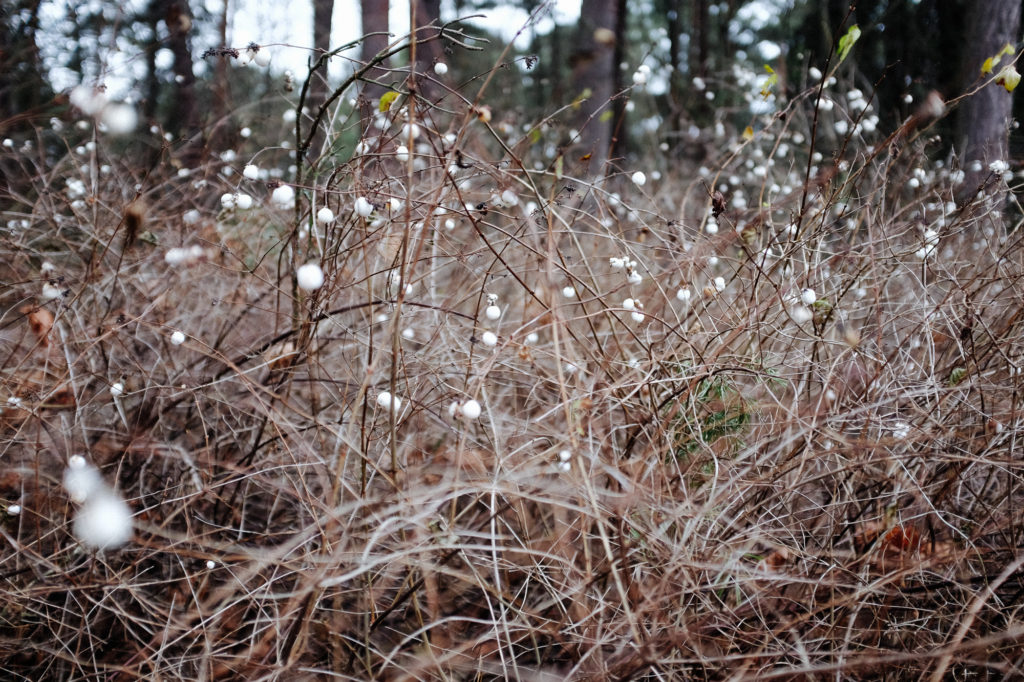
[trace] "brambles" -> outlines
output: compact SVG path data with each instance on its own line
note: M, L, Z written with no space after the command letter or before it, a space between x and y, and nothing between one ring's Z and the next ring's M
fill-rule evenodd
M954 162L928 158L926 127L894 143L880 127L870 95L828 73L795 94L746 74L733 93L716 81L717 97L790 108L758 116L748 135L724 118L687 133L710 149L700 165L686 165L659 152L601 175L566 152L567 120L526 121L494 104L489 90L445 91L455 60L431 67L439 93L433 100L404 89L360 121L357 93L345 89L324 113L303 108L301 84L266 104L272 114L244 122L251 135L195 168L162 164L140 175L109 139L77 140L46 158L5 143L5 160L33 169L37 192L7 200L2 238L4 297L0 499L6 536L3 634L32 654L4 663L26 677L96 677L117 666L129 676L167 679L295 677L329 671L342 678L642 678L649 669L664 677L870 676L883 661L899 677L933 673L935 656L1012 675L1019 669L1019 571L999 579L1020 545L1020 383L1024 249L1008 217L987 208L993 195L1014 188L1018 178L1005 161L967 205L953 199L965 176ZM92 473L61 487L67 452L88 453ZM131 205L147 207L134 242L121 239ZM316 119L326 147L298 154ZM523 74L495 67L496 86L512 86ZM988 586L1001 608L971 609ZM637 68L636 88L651 88L656 74ZM960 648L947 645L970 613ZM139 138L174 147L159 131Z

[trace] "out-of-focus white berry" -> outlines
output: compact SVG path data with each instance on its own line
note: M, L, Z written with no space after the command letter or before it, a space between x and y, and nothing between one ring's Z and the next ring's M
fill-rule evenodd
M255 54L252 59L253 63L260 67L266 67L271 63L272 55L269 49L265 47L261 47Z
M471 399L463 404L461 407L461 413L466 419L473 420L477 419L480 416L482 409L478 401Z
M647 180L645 173L641 171L637 171L632 174L631 179L634 184L641 187L645 185Z
M100 113L107 103L107 97L104 91L94 88L86 86L77 86L70 91L69 99L72 104L84 113L91 116Z
M45 281L42 288L42 299L45 301L53 300L61 297L62 293L59 288Z
M120 382L116 382L110 386L110 393L113 398L119 398L124 392L124 384Z
M138 114L133 106L125 103L111 103L104 107L100 116L100 119L108 132L114 135L125 135L134 131L138 122Z
M575 288L571 286L567 286L563 288L562 293L563 297L571 299L575 297L576 293Z
M714 286L717 291L722 291L726 288L726 283L724 277L719 276L714 278Z
M184 333L179 330L175 330L170 337L170 342L176 346L181 345L185 342L186 338Z
M376 401L379 406L384 409L390 409L397 413L401 407L401 400L387 391L383 391L378 394Z
M434 70L437 75L442 76L446 75L448 71L448 66L443 62L437 62L434 66Z
M532 332L527 335L525 340L527 344L531 344L532 345L537 343L539 339L539 335L535 332Z
M244 177L250 180L257 180L259 177L259 168L253 164L249 164L244 167L243 172Z
M191 225L196 223L200 220L201 216L200 212L195 209L190 209L183 214L182 218L183 222L187 225Z
M569 461L572 457L572 453L569 449L564 449L559 452L558 457L560 461L565 462Z
M684 303L689 303L692 295L690 289L686 287L683 287L678 290L676 294L676 299Z
M813 304L817 299L817 295L814 289L806 288L801 291L800 299L804 304L809 306Z
M208 560L206 563L206 567L208 570L212 570L216 568L216 563L212 560Z
M320 266L315 263L308 263L299 267L296 272L298 286L302 289L308 291L313 291L320 288L324 282L324 275Z
M485 311L485 315L488 319L493 321L498 320L501 316L501 310L497 305L493 305L493 304L486 307Z
M273 190L271 197L272 203L277 207L284 210L294 208L295 202L295 193L293 188L289 185L281 185Z
M627 281L631 284L635 285L641 283L643 279L642 275L635 270L630 270L627 276Z
M413 340L415 337L415 331L411 328L405 328L402 332L402 337L407 340Z
M253 204L253 197L245 193L237 193L235 196L235 205L238 209L247 210L251 208Z
M7 507L6 512L9 516L16 516L20 515L22 509L20 505L16 504L12 504Z
M354 209L357 215L361 217L369 217L372 213L374 209L373 205L364 197L360 196L355 200Z
M487 331L482 334L481 339L482 342L485 346L492 347L496 345L498 341L498 337L492 331Z
M404 163L408 161L410 157L409 150L405 145L400 145L396 148L395 155L397 161Z
M119 547L128 542L132 536L132 513L127 504L112 491L104 489L98 493L89 497L76 515L73 524L73 532L81 542L95 549L111 549Z
M805 306L801 305L792 307L791 314L793 320L799 324L805 323L813 318L813 314L811 310Z
M318 210L316 217L317 223L323 225L329 224L334 221L335 217L333 211L329 208L325 206Z
M88 465L80 455L76 455L69 458L68 466L64 471L63 484L71 499L77 503L83 503L92 495L103 489L104 484L99 473L95 468Z

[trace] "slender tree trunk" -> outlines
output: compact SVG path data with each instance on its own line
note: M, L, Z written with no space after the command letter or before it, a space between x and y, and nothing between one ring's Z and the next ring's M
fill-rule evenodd
M417 32L417 39L422 42L417 45L416 64L416 73L423 74L431 71L436 63L443 59L444 51L440 40L438 39L440 23L440 0L414 0L417 4L416 17L416 23L419 28ZM436 95L435 88L429 79L420 77L417 82L421 95L429 99ZM424 28L432 25L436 28Z
M681 41L682 23L681 19L682 3L677 0L671 0L663 3L666 15L669 44L669 62L670 68L668 97L670 109L669 128L671 132L670 143L673 147L678 145L682 119L683 101L681 50Z
M615 73L618 67L615 61L615 52L618 0L591 0L580 18L573 53L569 59L572 66L573 92L575 97L586 98L580 104L577 119L577 125L580 131L579 143L582 154L590 154L590 167L594 172L602 168L608 157L612 131L611 117L601 115L610 105L609 101L614 93Z
M708 0L696 0L693 12L693 30L691 42L690 61L691 74L696 77L706 78L708 70L709 48L710 13L708 6Z
M361 62L366 63L386 48L389 43L389 2L379 0L361 0L361 16L363 40L361 48ZM367 81L363 83L359 99L363 130L367 128L376 109L377 102L387 89L382 83L387 82L388 76L387 62L366 73Z
M211 147L215 149L220 147L222 143L230 141L226 124L229 112L230 94L230 85L228 76L229 62L228 58L219 58L213 61L215 71L213 93L213 103L214 127L210 136L217 138L210 141ZM227 30L229 14L229 0L224 0L218 26L218 30L220 45L227 46Z
M195 79L189 35L193 28L192 15L187 0L155 0L160 8L169 33L167 45L174 55L173 70L175 75L176 93L166 128L177 136L184 136L188 140L181 153L183 164L192 167L199 163L204 148L195 91Z
M627 147L626 103L627 99L617 94L623 92L625 86L623 69L619 66L626 61L627 9L626 0L618 0L615 21L615 47L613 61L613 98L612 105L613 109L612 130L608 153L609 160L617 160L624 152Z
M994 160L1008 161L1008 142L1009 126L1012 116L1012 95L997 83L990 83L974 95L966 99L959 111L958 123L960 148L967 172L961 191L961 199L970 199L990 174L988 166ZM971 48L964 61L964 89L977 85L983 62L1000 51L1005 44L1016 45L1019 38L1021 15L1021 0L977 0L969 14L964 43ZM1003 65L1009 63L1011 57L1004 57ZM980 164L980 170L973 169L972 165Z
M314 0L314 11L313 34L314 52L313 59L317 60L323 55L330 51L330 45L334 4L333 0ZM308 99L310 110L317 111L325 102L328 95L328 66L324 65L316 73L312 74ZM329 117L325 117L312 140L308 153L311 161L319 157L324 151L325 143L329 140L328 131L330 124Z

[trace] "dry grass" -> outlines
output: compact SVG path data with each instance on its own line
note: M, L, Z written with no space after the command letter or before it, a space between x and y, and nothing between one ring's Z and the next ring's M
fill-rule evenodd
M970 205L951 206L950 173L923 158L923 135L879 149L851 134L837 144L842 164L807 175L807 144L794 141L817 94L812 89L747 143L722 140L707 183L729 185L717 234L705 230L711 203L699 174L662 158L663 178L634 187L628 168L594 184L568 155L560 172L522 125L482 121L457 91L411 113L421 131L413 161L396 160L394 148L409 142L398 107L364 154L303 167L296 210L275 208L267 182L220 175L215 159L183 179L168 161L143 176L101 135L92 148L43 163L36 152L7 150L3 163L30 178L30 190L9 197L3 233L0 399L20 398L2 411L0 499L23 510L2 520L0 666L8 679L957 679L1022 675L1022 515L1020 380L1024 254L1018 229L992 207L1006 187L997 177ZM75 508L60 485L65 462L82 453L122 492L136 514L135 540L117 551L91 552L69 531ZM296 265L322 263L327 284L312 293L294 286ZM219 210L219 195L239 188L257 197L253 210ZM205 253L190 265L164 262L168 248L195 245ZM484 408L477 420L450 416L449 405L473 399ZM608 263L612 257L636 260L639 284ZM288 167L287 151L270 149L256 163ZM370 221L352 214L359 195L377 206ZM325 204L340 217L323 227L311 218ZM402 399L395 413L376 402L384 390ZM486 318L487 294L496 294L501 320ZM642 302L643 321L633 320L625 298ZM80 198L65 188L69 177L84 181ZM335 110L337 131L359 125ZM48 302L40 294L48 281L62 293ZM127 391L115 402L109 388L119 380Z

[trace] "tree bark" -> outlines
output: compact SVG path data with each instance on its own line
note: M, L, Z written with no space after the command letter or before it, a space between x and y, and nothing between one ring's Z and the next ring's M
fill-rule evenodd
M363 40L361 47L361 62L366 63L386 48L389 43L389 2L379 0L361 0L361 16ZM379 83L386 82L388 75L387 62L367 72L366 77L369 82L363 82L360 97L360 111L364 131L369 124L376 109L376 103L387 88Z
M436 39L439 34L440 20L440 0L416 0L417 6L416 12L417 40L422 42L418 43L416 55L416 73L421 74L432 73L433 65L443 59L443 46L440 40ZM435 89L429 78L417 77L417 83L421 95L429 99L436 95ZM424 28L432 25L436 28Z
M187 140L181 152L182 163L189 167L193 167L199 163L204 148L195 91L195 79L189 36L193 26L191 11L187 0L155 0L169 32L167 45L174 55L173 70L175 75L176 93L165 128L177 136L184 136Z
M314 18L313 27L314 61L330 51L334 0L314 0ZM316 73L312 74L308 99L311 111L317 111L326 101L328 94L328 65L324 64ZM325 117L322 121L311 142L308 152L311 161L323 154L325 144L328 139L327 130L330 125L330 117Z
M602 115L610 104L618 66L615 62L615 43L622 38L616 35L618 0L592 0L587 3L586 12L581 14L573 53L570 58L572 69L573 91L575 97L584 99L580 104L577 119L577 125L580 132L579 144L582 154L590 154L590 168L595 171L602 168L608 156L612 133L612 117Z
M1008 160L1008 142L1009 126L1012 116L1012 94L996 83L990 83L965 100L958 117L958 137L966 174L960 194L960 199L970 199L990 175L988 165L994 160ZM966 90L977 85L983 62L1000 51L1005 44L1016 45L1020 28L1021 12L1021 0L977 0L969 12L967 28L963 42L970 47L964 62L965 72L962 81ZM980 162L981 170L973 170L971 165ZM1012 58L1004 57L1001 65L1008 64ZM1002 66L996 65L997 72Z

